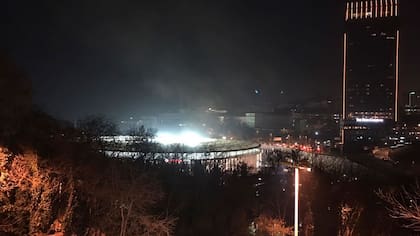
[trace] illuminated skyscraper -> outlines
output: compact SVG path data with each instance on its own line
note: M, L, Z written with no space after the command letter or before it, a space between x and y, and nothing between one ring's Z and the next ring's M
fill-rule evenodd
M379 139L380 133L374 137L370 133L378 133L376 129L380 128L384 131L385 126L389 127L398 121L398 96L399 74L399 16L399 0L370 0L366 1L354 0L347 0L345 15L346 29L344 34L343 103L342 113L344 122L342 135L344 143L366 138L370 140ZM360 134L369 134L364 136Z

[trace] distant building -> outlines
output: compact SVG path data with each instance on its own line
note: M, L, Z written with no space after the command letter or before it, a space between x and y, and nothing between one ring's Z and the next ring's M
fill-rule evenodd
M417 95L415 91L411 91L410 93L409 91L408 98L408 107L415 107L419 105L418 101L419 97Z
M418 129L419 128L420 120L420 112L419 97L416 92L412 91L408 93L408 98L407 103L404 107L404 108L401 119L402 123L403 126L407 127L408 130Z
M235 116L234 115L234 119L241 123L241 124L246 126L255 130L255 135L260 138L268 138L290 132L291 124L291 116L290 111L286 113L272 112L250 112Z
M355 0L347 0L345 15L346 29L344 35L343 91L342 112L343 123L342 128L342 139L344 146L354 146L355 148L380 144L387 135L392 132L392 128L399 119L398 114L399 58L399 7L398 0L365 1Z
M255 128L256 126L256 113L245 113L245 115L243 116L238 116L237 118L239 122L246 125L251 128Z
M130 117L126 120L121 120L119 123L119 128L122 133L127 133L130 131L138 129L142 126L147 129L160 130L176 130L188 125L184 118L184 114L180 113L163 113L156 116L143 116L135 118L136 117Z

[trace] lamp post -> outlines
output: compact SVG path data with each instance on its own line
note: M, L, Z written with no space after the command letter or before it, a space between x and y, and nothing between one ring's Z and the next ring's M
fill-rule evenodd
M295 205L294 222L294 235L297 236L298 236L299 223L298 222L298 204L299 186L299 169L297 166L295 169Z

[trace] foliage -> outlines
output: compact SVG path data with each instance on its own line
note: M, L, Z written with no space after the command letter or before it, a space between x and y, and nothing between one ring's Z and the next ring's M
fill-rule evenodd
M269 217L265 215L260 215L257 219L256 217L255 223L257 230L257 235L276 235L280 236L293 235L293 227L288 227L283 219L279 218L275 218Z
M57 175L57 169L49 167L42 167L39 158L33 153L28 153L23 156L17 156L9 155L2 151L0 154L0 171L1 175L0 182L0 216L0 232L7 232L19 235L28 234L33 234L39 232L47 232L51 223L58 219L64 229L70 221L72 213L72 208L67 204L59 210L55 208L55 204L71 203L74 199L72 181L65 181L61 176ZM64 194L64 188L69 188L65 190L70 194Z
M151 173L147 173L131 160L108 159L87 149L80 152L86 157L80 160L73 157L72 153L68 156L63 155L57 156L53 159L44 159L32 152L16 156L7 154L7 150L0 151L0 233L10 233L16 235L24 235L40 233L75 233L79 235L93 235L97 234L112 235L140 235L144 234L157 235L171 235L175 223L175 219L159 210L154 210L153 208L164 196L157 182L153 180ZM81 147L76 146L67 147L63 146L62 150L73 150Z

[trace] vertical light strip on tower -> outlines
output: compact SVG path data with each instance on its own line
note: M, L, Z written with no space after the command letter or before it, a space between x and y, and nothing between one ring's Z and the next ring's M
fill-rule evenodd
M343 61L343 110L342 108L343 114L343 121L346 117L346 113L345 115L346 109L346 82L347 72L346 74L347 66L347 33L345 33L344 36L344 44Z
M367 20L368 17L368 1L365 1L365 16Z
M344 145L344 124L346 117L346 91L347 69L347 33L344 33L343 52L343 82L342 103L342 119L343 125L341 139L342 137L342 142Z
M347 2L346 9L346 13L345 20L348 21L349 17L349 2Z
M362 19L364 15L363 12L364 7L364 3L362 0L360 3L360 18Z
M375 17L374 16L374 5L373 0L371 0L370 3L370 8L371 18Z
M298 236L299 223L298 222L298 207L299 189L299 170L296 166L295 171L295 207L294 212L295 210L294 219L294 235L297 236Z
M380 17L383 17L383 0L380 0Z
M395 16L398 16L399 12L398 14L398 6L399 8L398 4L398 0L395 0Z
M351 8L350 13L350 19L353 19L353 15L354 5L352 1L350 4Z
M399 81L399 48L400 38L400 34L399 30L397 30L396 41L396 63L395 70L396 76L395 74L396 79L395 90L395 122L398 122L398 99Z
M394 16L394 0L391 0L391 8L390 12L391 16Z

